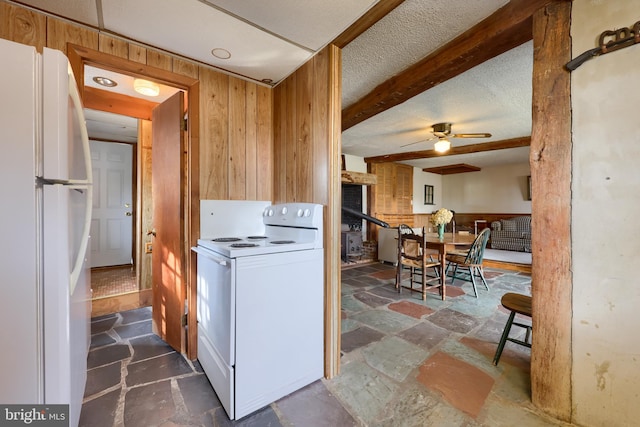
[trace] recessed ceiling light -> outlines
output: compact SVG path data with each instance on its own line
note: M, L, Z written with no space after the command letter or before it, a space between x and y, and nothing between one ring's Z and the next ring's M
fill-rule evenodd
M109 78L100 76L95 76L97 77L93 77L93 81L103 86L109 87L113 87L117 86L117 82Z
M225 60L230 58L231 57L231 53L227 50L222 48L213 48L211 52L214 57Z
M139 93L146 96L156 96L159 94L160 90L159 86L156 84L147 80L139 79L134 79L134 90Z
M260 81L266 84L270 84L269 85L273 84L273 80L272 79L265 78Z

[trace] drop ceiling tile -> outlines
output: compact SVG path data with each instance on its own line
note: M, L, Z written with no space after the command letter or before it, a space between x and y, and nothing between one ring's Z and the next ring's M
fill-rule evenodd
M20 0L20 3L57 15L65 17L72 20L90 25L95 27L99 26L96 2L93 0L90 1L86 0Z
M105 28L135 40L175 53L257 80L269 79L276 83L287 76L311 57L313 53L271 35L203 3L195 1L165 0L161 2L150 0L129 1L125 0L112 0L102 3ZM210 53L213 48L224 48L232 54L228 60L217 59Z
M333 0L311 1L271 0L254 1L222 0L203 0L255 24L269 31L314 51L318 51L345 30L371 7L376 4L378 0Z

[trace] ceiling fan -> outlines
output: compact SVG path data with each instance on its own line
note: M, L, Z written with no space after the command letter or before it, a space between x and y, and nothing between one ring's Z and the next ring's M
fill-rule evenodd
M436 138L439 140L434 145L435 151L441 152L445 152L450 149L451 143L447 138L487 138L493 136L489 133L476 133L454 134L451 133L451 129L452 123L447 122L443 123L439 123L432 125L432 132L434 137L424 140L403 145L402 147L415 144L420 142L429 141Z

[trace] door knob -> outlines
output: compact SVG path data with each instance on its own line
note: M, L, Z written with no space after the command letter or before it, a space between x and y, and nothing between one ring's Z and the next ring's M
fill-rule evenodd
M125 215L128 216L132 216L132 212L126 212Z

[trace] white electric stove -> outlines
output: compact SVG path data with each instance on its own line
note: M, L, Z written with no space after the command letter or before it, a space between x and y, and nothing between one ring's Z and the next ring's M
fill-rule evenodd
M324 368L324 281L323 206L318 204L296 203L272 205L268 202L203 200L201 204L201 237L196 248L198 281L198 358L230 419L239 419L322 377Z

